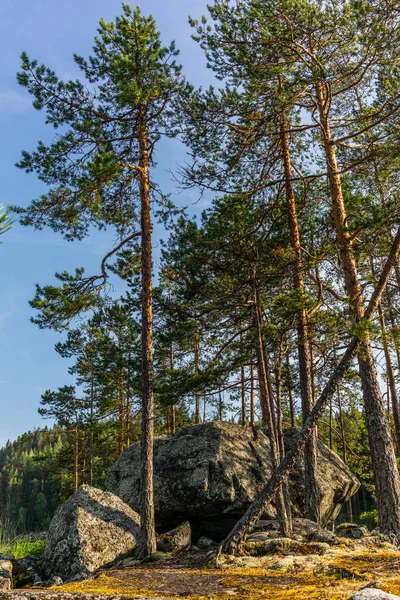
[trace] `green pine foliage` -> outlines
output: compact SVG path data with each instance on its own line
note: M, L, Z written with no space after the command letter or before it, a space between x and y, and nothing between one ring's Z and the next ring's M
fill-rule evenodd
M381 384L390 383L388 357L398 386L400 369L400 271L397 264L381 301L383 318L366 323L362 317L355 322L340 265L337 226L328 186L322 115L331 126L347 217L341 227L350 238L363 295L367 300L386 260L399 219L398 123L399 17L391 2L317 2L313 0L217 0L209 6L209 17L190 21L221 89L194 90L183 78L174 43L164 47L154 19L123 3L122 14L110 23L101 20L91 57L73 56L82 78L63 82L51 69L23 53L19 80L56 134L52 143L23 152L19 167L38 176L47 186L46 194L17 210L23 224L39 230L47 226L71 241L87 237L93 228L106 231L117 241L100 263L98 274L87 275L81 266L73 274L59 270L54 285L38 285L30 306L35 309L34 324L63 333L54 350L69 363L70 384L43 394L39 413L56 422L56 427L26 434L0 452L2 523L21 532L45 528L56 506L82 482L102 486L107 468L126 447L140 439L143 383L141 346L140 171L139 123L147 125L151 202L158 208L154 213L167 227L154 288L154 351L155 433L163 435L186 425L216 419L267 426L261 407L261 362L265 362L264 392L284 427L302 423L297 325L299 313L305 312L312 360L313 395L318 398L352 336L372 339ZM360 381L354 361L337 390L337 395L318 426L319 437L343 458L364 484L353 513L371 513L374 488ZM212 195L206 209L196 220L186 217L156 185L156 148L160 139L180 136L191 152L189 162L181 171L182 185ZM301 272L304 286L294 286L297 264L289 227L284 153L289 150L302 257ZM392 415L398 399L386 390L387 412L400 453L400 432ZM114 275L123 295L108 285ZM10 225L2 212L0 234Z

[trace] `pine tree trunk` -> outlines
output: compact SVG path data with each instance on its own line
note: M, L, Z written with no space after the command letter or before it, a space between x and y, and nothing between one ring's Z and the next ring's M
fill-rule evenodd
M262 380L261 363L262 359L259 351L257 347L257 369L258 381L259 399L261 414L261 423L262 427L267 427L267 412L266 405L265 388Z
M390 532L400 535L400 481L390 428L383 404L371 345L367 333L364 340L360 345L358 356L359 370L362 386L369 440L376 490L377 504L380 530L384 533ZM358 277L358 271L353 249L351 237L348 231L349 224L345 208L340 175L337 164L335 145L333 144L322 83L318 82L316 86L316 92L325 151L333 214L346 292L349 298L355 322L362 320L364 316L362 292Z
M244 367L242 364L241 369L241 423L244 427L247 423L247 412L246 399L245 380L245 376Z
M246 537L253 529L256 523L261 517L265 509L266 504L271 500L290 472L295 466L297 460L303 450L308 437L317 424L343 377L357 353L360 342L359 338L353 338L348 347L323 390L310 414L303 425L297 440L273 474L241 519L237 523L225 540L221 544L221 551L230 554L237 553ZM400 228L399 228L378 283L372 295L364 316L366 320L370 320L376 309L391 273L398 259L400 248ZM400 542L400 535L396 537Z
M149 161L147 132L144 111L142 109L139 127L141 219L141 267L142 305L142 377L143 381L142 412L141 463L140 524L140 532L138 548L139 557L144 560L156 551L156 545L154 507L153 466L154 416L153 365L153 354L152 271L151 212L149 174Z
M74 491L77 491L79 487L79 433L78 424L76 421L75 425L74 434Z
M197 331L195 334L195 349L194 353L195 371L196 377L199 373L199 336ZM195 395L195 424L200 424L201 420L200 413L200 392L196 390Z
M176 430L176 418L175 405L176 404L172 403L170 409L170 434L174 434ZM170 378L171 390L173 387L173 383L174 363L174 355L173 346L171 342L170 347Z
M128 359L127 384L126 387L126 402L125 421L126 447L130 447L131 425L131 404L132 406L131 397L131 384L130 386L131 378L131 373L130 366L131 356L129 352Z
M119 396L118 419L118 456L122 453L124 449L124 439L125 417L125 404L123 391L124 387L124 380L123 369L124 368L120 367L119 372L119 390L118 388Z
M294 274L293 278L294 288L302 296L304 295L303 262L293 182L293 177L287 128L287 121L282 113L280 130L281 146L284 164L286 197L288 210L290 237L291 246L294 254ZM307 418L314 405L313 389L312 364L310 345L308 331L308 320L306 310L301 308L297 316L298 354L303 421ZM316 523L321 523L320 504L320 492L317 480L317 443L316 432L313 431L306 443L304 459L305 467L305 488L307 492L305 499L305 516Z
M282 348L283 340L281 340L279 352L276 376L276 388L277 422L277 439L279 451L279 460L278 464L282 461L285 455L285 447L284 438L283 421L282 398L281 389L283 352ZM285 533L289 537L291 538L293 526L291 504L289 489L287 481L284 481L282 485L282 491L285 504L287 519L287 525Z
M288 388L289 403L290 419L291 427L295 427L295 418L294 407L293 396L292 383L290 363L289 357L289 353L287 353L286 361Z
M223 402L222 393L220 389L219 391L219 399L218 403L219 417L219 421L222 422L223 420Z
M340 385L337 388L337 394L339 413L340 428L342 448L343 460L344 464L347 465L347 450L345 438L344 418L343 413L342 407L340 389ZM348 516L348 520L351 524L353 521L353 515L351 498L347 501L346 506ZM332 398L331 401L332 404Z
M250 386L251 384L250 393L250 426L254 428L255 422L255 408L254 387L254 368L253 364L251 364L250 371Z
M383 346L386 366L386 370L390 392L392 411L396 436L396 442L398 451L400 454L400 416L397 392L396 383L390 350L388 343L386 327L384 315L381 302L378 307L381 329Z
M257 288L255 286L254 291L254 300L255 306L257 333L257 349L259 360L260 390L265 402L265 416L268 435L270 443L270 449L273 467L275 470L280 462L280 454L276 431L276 420L274 420L272 412L273 408L267 383L267 378L265 360L265 350L262 337L262 331L261 310ZM284 489L281 484L277 489L275 495L275 500L277 512L277 516L280 523L281 532L284 537L291 537L292 533L291 526L291 519L288 515L287 510L287 498L285 498Z
M93 353L91 353L91 372L90 395L90 420L89 443L89 454L88 458L89 466L89 485L93 486L93 478L94 474L93 463L94 437L93 429L94 415L94 382L93 359Z

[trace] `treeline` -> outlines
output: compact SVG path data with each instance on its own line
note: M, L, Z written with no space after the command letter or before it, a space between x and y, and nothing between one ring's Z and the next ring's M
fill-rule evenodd
M17 533L24 533L28 531L42 531L46 529L56 507L69 487L71 472L66 462L63 469L54 469L55 465L60 465L60 457L67 447L65 434L57 429L44 428L25 433L13 442L7 442L6 446L0 449L0 521L1 525L0 534L2 539L10 537Z
M399 12L395 2L316 2L312 0L245 0L236 3L216 2L209 7L209 19L191 20L195 38L205 52L208 64L220 81L220 89L196 90L183 78L174 44L163 47L154 20L123 4L123 14L111 23L101 22L90 59L74 56L83 80L63 81L52 71L24 54L18 79L59 133L52 144L39 143L35 152L24 152L19 166L49 184L48 192L19 211L23 225L52 228L71 240L82 239L95 227L112 231L118 240L101 261L98 274L57 273L57 285L38 286L31 304L37 311L34 321L40 326L65 331L82 313L87 317L55 349L73 362L74 385L46 392L42 399L41 414L55 418L70 434L74 450L74 486L79 485L80 455L85 457L89 481L94 480L96 427L112 418L118 453L140 432L142 444L142 495L140 557L147 557L155 548L152 471L153 432L172 431L188 422L232 418L244 425L267 427L277 475L273 490L284 535L291 536L291 518L282 463L285 457L282 430L288 424L310 423L305 441L306 515L320 522L315 436L322 435L374 489L381 531L400 535L400 481L396 457L400 449L400 418L397 389L400 370L398 139L400 44ZM190 219L156 183L155 162L159 139L167 139L171 147L178 136L190 149L190 160L175 176L183 187L213 196L200 219ZM169 234L163 244L156 288L152 276L152 217L161 220ZM235 551L269 493L268 488L223 550ZM114 276L127 292L120 298L109 284ZM314 426L315 406L327 409L317 430Z

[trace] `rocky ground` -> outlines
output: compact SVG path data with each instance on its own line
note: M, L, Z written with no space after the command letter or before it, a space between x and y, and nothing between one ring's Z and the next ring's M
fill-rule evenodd
M174 599L203 600L253 599L292 600L400 600L400 550L379 534L373 535L364 527L344 523L333 533L304 518L304 466L300 460L289 482L293 516L293 536L289 539L282 536L273 505L268 508L244 544L241 557L218 556L218 543L256 497L265 478L272 470L268 438L262 430L250 430L230 424L209 424L187 428L155 443L155 470L156 516L159 523L156 554L145 564L136 561L139 516L136 512L140 469L138 446L134 445L124 453L110 471L107 481L108 492L84 485L57 510L50 525L43 557L17 558L0 554L0 600L120 600L130 598L160 600ZM318 447L322 523L330 523L360 484L336 455L320 443ZM290 445L298 433L292 429L285 442Z
M234 598L246 600L264 599L279 600L347 600L366 588L360 599L387 598L379 594L378 590L400 595L400 551L388 542L376 537L367 536L358 540L343 538L333 545L324 544L317 554L314 546L304 543L264 556L222 557L216 567L214 553L196 550L178 554L157 553L154 562L138 565L131 558L112 568L100 571L92 578L46 589L23 589L3 593L0 598L19 600L61 600L109 598L137 598L155 599L226 600Z

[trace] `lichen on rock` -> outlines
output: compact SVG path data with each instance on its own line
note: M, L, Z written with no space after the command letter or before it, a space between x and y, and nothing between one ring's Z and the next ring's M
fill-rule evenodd
M47 577L58 576L65 581L74 578L83 578L91 574L101 567L110 564L117 559L124 557L136 548L139 529L139 516L119 498L108 492L104 492L84 484L80 489L62 505L57 510L50 525L48 538L43 559L44 570Z
M273 466L268 435L260 428L246 428L236 424L220 422L213 422L184 428L169 436L156 439L154 446L154 482L156 522L160 529L170 528L185 520L190 522L195 540L204 535L219 541L225 536L257 496L262 486L272 473ZM339 457L318 440L318 483L320 488L322 521L324 526L336 517L341 507L358 489L360 483ZM125 451L111 468L106 479L106 488L120 497L135 510L140 510L140 444L135 444ZM304 516L304 459L299 459L295 468L289 479L289 485L294 516ZM285 443L289 449L296 441L297 430L293 428L285 432ZM276 518L275 506L271 504L265 508L265 518Z

